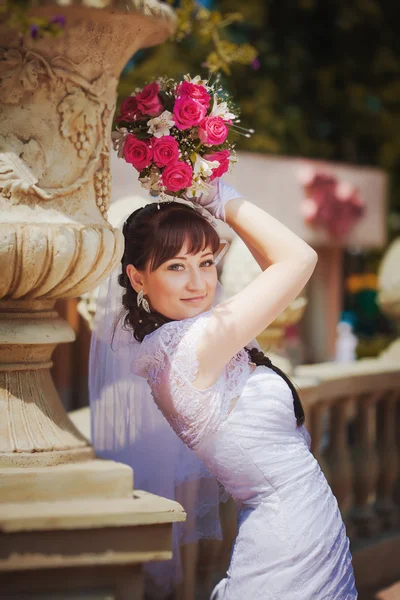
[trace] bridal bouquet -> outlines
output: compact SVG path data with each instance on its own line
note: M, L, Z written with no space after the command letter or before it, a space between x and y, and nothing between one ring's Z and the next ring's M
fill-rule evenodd
M119 156L132 165L139 173L139 180L144 188L153 196L174 196L188 200L209 191L212 185L212 181L227 172L231 164L236 161L233 143L227 140L230 129L249 138L248 131L237 125L239 121L229 99L223 95L218 80L213 84L197 76L192 78L187 74L182 81L178 82L168 78L161 78L136 91L122 102L120 113L117 117L118 128L112 134L113 145Z

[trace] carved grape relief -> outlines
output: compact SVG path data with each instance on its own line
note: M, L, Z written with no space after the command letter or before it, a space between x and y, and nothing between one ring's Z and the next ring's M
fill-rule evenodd
M49 119L54 109L61 138L70 141L75 157L68 158L72 176L72 183L54 188L42 188L40 181L46 170L46 154L54 159L55 148L63 148L52 138L48 141L44 133L42 146L38 141L41 133L33 132L29 139L23 141L16 136L0 136L0 193L15 205L29 196L49 200L68 195L78 190L92 179L97 168L95 181L96 201L103 214L108 208L110 193L110 175L108 161L108 123L114 109L114 99L117 80L106 70L98 77L90 82L80 74L80 65L62 56L56 56L48 61L36 52L13 48L0 50L0 100L6 105L25 104L38 122L35 109L40 117L40 95L36 101L34 95L43 94L44 86L49 100ZM60 169L60 161L53 161L56 167ZM50 147L43 148L45 141ZM53 167L50 159L48 169Z

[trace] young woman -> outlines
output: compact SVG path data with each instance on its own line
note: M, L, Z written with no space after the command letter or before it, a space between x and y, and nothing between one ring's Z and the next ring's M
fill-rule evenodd
M214 306L218 278L214 258L221 243L213 225L197 210L178 202L150 204L132 214L124 224L125 249L119 283L124 287L123 304L126 311L125 323L141 346L132 371L147 379L155 402L175 433L197 456L239 504L238 531L227 576L214 589L211 600L348 600L357 598L348 541L336 500L309 447L309 437L303 425L304 415L297 393L289 379L255 347L252 340L270 324L300 292L312 274L317 260L315 251L282 224L219 180L210 196L195 200L214 217L224 219L245 242L262 269L262 273L240 292Z

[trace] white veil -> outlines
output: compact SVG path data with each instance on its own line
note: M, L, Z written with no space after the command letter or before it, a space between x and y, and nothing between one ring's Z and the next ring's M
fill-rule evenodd
M135 340L132 332L123 329L121 315L123 289L116 281L122 267L118 267L100 287L92 335L89 362L89 394L91 410L91 429L93 445L97 456L131 465L134 472L134 488L144 490L169 499L176 500L183 506L187 514L186 523L173 523L173 560L169 561L148 563L145 568L148 590L153 598L165 598L182 578L179 545L194 542L202 538L221 538L219 515L219 502L227 498L220 495L222 491L217 481L194 453L176 435L155 404L146 380L132 373L132 368L140 343ZM218 282L213 305L222 300L222 287ZM225 244L216 258L217 263L230 246L224 239Z

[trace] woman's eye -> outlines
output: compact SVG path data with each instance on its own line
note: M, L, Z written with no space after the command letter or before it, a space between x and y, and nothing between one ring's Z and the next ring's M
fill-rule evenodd
M185 268L185 265L177 263L168 266L168 270L177 271L179 271ZM206 261L203 261L200 265L200 267L209 267L215 264L213 259L210 259Z
M168 266L168 270L171 270L176 271L180 270L180 267L184 268L185 267L181 264L173 264Z
M215 260L210 259L208 260L203 262L201 266L211 266L215 264L214 261Z

